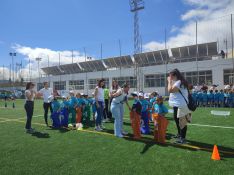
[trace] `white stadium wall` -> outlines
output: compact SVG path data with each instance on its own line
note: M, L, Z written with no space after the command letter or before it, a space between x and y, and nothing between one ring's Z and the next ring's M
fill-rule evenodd
M86 82L86 75L88 83L90 78L91 79L109 78L109 86L111 86L111 83L114 77L127 77L134 76L134 68L124 68L126 69L108 70L106 71L92 72L73 74L60 75L54 76L42 77L35 80L36 84L39 83L47 81L50 82L50 87L53 87L53 82L66 81L66 89L63 89L69 91L69 80L84 80L84 86L83 90L77 90L78 92L87 93L91 95L94 89L87 89L88 85ZM159 65L143 67L140 68L143 81L140 83L143 83L143 92L149 92L158 91L162 95L167 94L165 86L161 87L152 87L146 88L144 84L145 80L145 75L154 74L158 74L165 75L165 72L169 72L171 70L176 68L183 72L197 72L197 62L181 62L183 63L178 63L163 65ZM205 71L210 70L212 73L212 84L218 84L220 89L224 87L224 71L222 70L229 69L233 69L233 64L232 59L218 59L215 60L198 61L198 71ZM130 89L131 92L135 90L135 87Z

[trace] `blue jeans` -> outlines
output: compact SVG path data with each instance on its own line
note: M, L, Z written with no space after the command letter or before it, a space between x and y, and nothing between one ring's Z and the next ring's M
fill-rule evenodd
M103 104L105 102L98 101L99 107L99 108L96 107L96 114L97 112L96 119L96 126L100 126L102 122L103 114L104 107ZM95 105L96 106L96 102Z
M115 136L121 136L122 134L122 125L123 121L122 117L123 105L121 104L111 103L111 110L112 116L113 116L115 120L114 125L114 132Z

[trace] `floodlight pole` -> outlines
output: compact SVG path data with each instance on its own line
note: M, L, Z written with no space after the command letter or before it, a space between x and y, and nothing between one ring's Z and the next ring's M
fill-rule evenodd
M12 80L14 83L14 56L16 56L16 53L14 52L10 52L9 54L12 58L12 70L11 68L12 76Z
M88 87L89 89L88 84L87 71L85 74L85 78L86 90L87 95L88 93ZM84 47L85 61L85 63L87 59L86 48Z
M196 23L196 61L197 75L197 81L198 85L200 85L199 78L199 72L198 69L199 71L198 66L198 48L197 35L197 30L198 32L197 25L197 20Z
M36 60L38 63L38 70L39 82L40 84L40 61L43 59L38 57L37 56Z
M233 48L234 50L233 46L234 48L233 37L233 14L231 14L231 36L232 50L231 48L232 52L232 56L233 68L233 76L234 74L234 52Z
M129 0L131 12L134 13L134 54L137 54L141 52L141 39L139 29L139 20L138 13L139 11L144 9L144 1L142 0ZM134 76L136 76L137 84L136 90L140 91L140 81L139 83L140 78L139 71L139 67L137 63L135 61Z

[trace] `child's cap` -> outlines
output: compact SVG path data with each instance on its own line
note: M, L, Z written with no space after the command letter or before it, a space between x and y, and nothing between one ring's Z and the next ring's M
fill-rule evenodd
M145 93L144 96L145 99L149 99L149 93Z
M230 85L226 85L224 89L226 90L231 88Z
M80 93L81 97L82 96L86 95L84 93Z
M143 92L139 92L138 96L139 94L139 97L144 97L144 93Z
M92 96L93 95L96 93L92 92Z
M54 96L52 95L51 94L48 98L48 101L51 102L54 100Z
M163 97L162 96L158 96L156 100L159 101L163 101Z
M134 96L138 96L138 92L134 91L136 92L132 92L131 95Z
M74 94L74 91L72 90L68 92L71 94Z
M62 99L66 99L66 96L62 96Z

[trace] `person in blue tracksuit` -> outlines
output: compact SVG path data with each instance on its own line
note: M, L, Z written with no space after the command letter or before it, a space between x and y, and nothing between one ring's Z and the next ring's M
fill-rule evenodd
M70 106L69 102L66 97L62 97L63 99L61 106L61 117L62 115L61 120L61 126L66 127L68 127L69 110L69 106Z
M208 97L208 103L209 107L212 107L214 104L214 95L213 90L210 90L208 94L207 93Z
M69 119L69 123L75 125L76 123L76 110L75 110L78 104L77 97L76 99L75 95L73 91L70 91L70 95L69 106L70 104L69 109L70 114L71 112L71 118Z
M225 89L224 92L224 107L228 107L228 100L229 94L227 89Z
M150 110L149 111L151 115L154 111L153 110L153 106L156 102L157 96L158 96L157 92L154 92L150 94L149 107ZM151 120L153 119L151 118L150 118Z
M139 94L139 100L142 106L141 117L142 122L141 126L141 130L142 134L149 134L150 132L149 123L148 110L149 102L145 99L144 98L144 94L145 93L141 92Z
M59 128L61 125L60 119L61 105L59 101L58 101L56 97L54 97L54 99L52 103L52 111L53 111L51 115L52 123L52 127L57 128Z
M203 107L206 107L207 106L208 98L207 91L203 91L202 95Z
M198 106L202 106L203 104L203 94L200 90L200 92L198 92Z
M194 100L195 104L198 104L198 95L197 91L193 89L192 94L193 102Z
M219 96L218 103L219 108L220 107L224 107L224 93L222 89L221 89L219 93L219 94L218 98Z
M232 97L231 98L232 95L230 91L230 89L227 94L226 104L227 102L226 106L228 107L231 107Z
M233 107L233 106L234 102L233 104L234 99L234 95L233 91L230 90L229 93L228 101L228 105L229 107Z
M218 90L215 90L214 97L214 107L218 107L219 105L219 94Z

